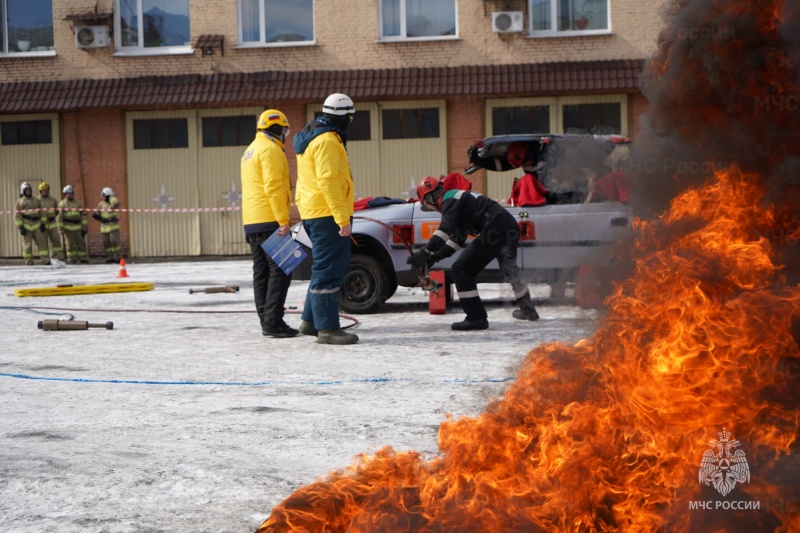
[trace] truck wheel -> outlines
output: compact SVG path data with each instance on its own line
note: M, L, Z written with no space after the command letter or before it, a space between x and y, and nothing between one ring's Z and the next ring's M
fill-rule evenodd
M349 269L345 276L340 296L340 306L347 313L366 314L376 312L385 301L390 290L390 280L389 276L377 260L369 256L355 253L351 258Z

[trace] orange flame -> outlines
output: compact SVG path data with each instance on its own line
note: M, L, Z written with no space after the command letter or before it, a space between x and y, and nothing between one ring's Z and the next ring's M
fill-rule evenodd
M439 457L429 461L414 452L398 453L388 447L321 481L302 487L274 508L259 531L369 532L530 531L800 531L798 481L781 472L798 430L797 371L800 355L792 324L800 315L800 289L783 276L789 246L800 238L798 173L800 114L789 105L799 103L797 65L800 61L800 6L779 0L759 2L674 0L672 25L661 34L659 48L644 74L646 92L651 97L650 126L657 138L676 138L714 162L739 161L716 172L705 186L687 189L673 200L666 214L652 221L636 221L637 236L631 251L635 272L607 298L608 313L592 338L570 345L548 344L535 347L525 358L515 384L476 418L446 419L439 428ZM707 442L725 427L743 444L750 464L751 480L735 487L736 500L765 502L759 512L706 513L690 509L691 503L719 496L697 480ZM766 505L783 499L795 505Z
M781 487L764 483L764 477L795 440L800 412L775 400L791 389L781 363L800 357L791 329L791 318L800 314L800 291L783 283L769 240L752 235L752 228L776 221L772 209L759 207L756 178L733 169L717 174L712 184L680 195L666 216L651 222L637 222L636 273L608 298L609 315L593 337L571 346L556 344L541 345L529 353L515 383L479 417L443 421L439 433L440 458L427 462L414 452L397 453L388 447L321 482L302 487L276 507L259 531L578 531L626 531L685 530L707 517L687 511L690 501L700 499L701 487L697 480L700 459L709 439L725 426L749 446L755 483L740 486L751 499L766 499L781 493ZM795 514L774 511L785 531L798 530L800 519Z

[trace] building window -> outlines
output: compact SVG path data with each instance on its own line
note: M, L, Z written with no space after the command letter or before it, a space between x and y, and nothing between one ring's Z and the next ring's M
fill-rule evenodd
M188 124L187 119L142 119L144 120L133 120L134 149L188 148Z
M362 111L356 110L353 120L347 132L349 141L366 141L371 140L371 113L367 110ZM322 112L314 112L315 119L322 116Z
M0 38L2 42L0 49L1 53L17 53L40 52L54 49L52 0L0 0Z
M314 34L313 0L239 0L239 10L240 42L247 44L262 44L296 42L314 42Z
M202 125L203 147L244 146L249 145L252 141L256 131L257 120L255 116L228 116L226 117L204 117L202 120Z
M439 113L439 108L423 108L421 109L390 109L382 111L383 133L383 139L389 140L394 139L438 138L440 134Z
M621 134L621 103L590 103L588 104L570 104L562 106L563 119L562 117L564 131L579 130L600 134Z
M381 39L388 40L400 40L418 38L452 37L457 35L456 0L380 0L380 17Z
M52 144L52 122L49 120L34 120L32 121L21 121L3 122L0 126L0 142L4 145L45 144Z
M531 133L546 133L550 132L550 110L549 106L520 106L516 107L492 107L492 135L501 135Z
M190 33L189 0L116 0L115 19L117 46L122 49L129 48L149 49L151 50L172 47L183 47L190 46Z
M607 33L610 29L610 19L609 0L530 0L530 20L531 36L561 35L565 33L578 34Z

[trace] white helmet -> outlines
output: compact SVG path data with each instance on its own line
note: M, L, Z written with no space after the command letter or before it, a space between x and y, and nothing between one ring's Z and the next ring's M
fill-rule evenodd
M62 193L65 194L72 194L74 193L74 189L72 185L67 185L62 189Z
M23 182L20 186L20 194L23 195L24 195L24 191L27 189L31 189L32 191L32 187L30 183L28 182Z
M341 93L335 93L328 96L323 103L323 113L334 115L346 115L355 113L354 103L350 97Z
M113 190L109 187L104 187L101 192L101 196L113 196L114 194Z

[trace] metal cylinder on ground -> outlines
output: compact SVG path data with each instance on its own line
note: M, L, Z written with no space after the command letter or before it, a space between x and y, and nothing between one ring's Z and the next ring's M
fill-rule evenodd
M81 321L46 319L48 320L38 321L38 328L47 331L85 330L92 328L103 328L109 330L113 329L113 322L107 322L103 324L93 323L86 321Z

